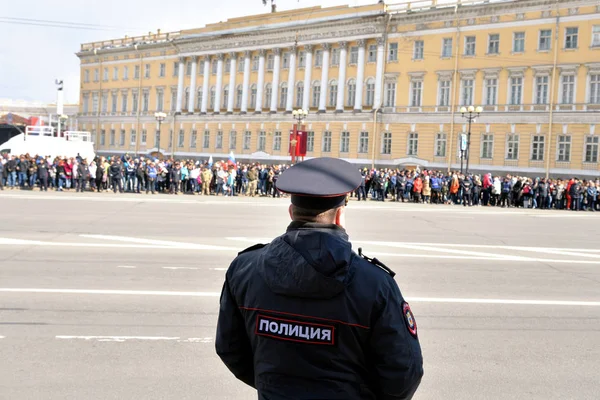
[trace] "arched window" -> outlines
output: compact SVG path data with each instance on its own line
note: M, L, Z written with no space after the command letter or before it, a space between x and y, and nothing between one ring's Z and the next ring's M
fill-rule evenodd
M353 77L352 79L348 80L347 89L347 106L352 107L354 106L356 97L356 81Z
M241 84L237 86L236 91L236 107L237 109L241 109L242 100L243 96L243 87Z
M312 107L318 107L319 105L320 96L321 88L320 81L314 81L312 85Z
M336 105L338 90L338 85L337 80L334 79L329 82L329 98L328 96L329 101L328 103L330 107L335 107Z
M273 84L269 83L265 85L264 107L265 108L270 108L271 104L272 96L272 85Z
M288 87L287 82L283 82L280 87L280 89L279 108L284 109L286 108L288 89Z
M374 105L375 83L375 79L371 77L367 79L365 87L366 93L365 100L365 104L372 107Z
M197 88L197 103L196 107L197 109L201 109L203 94L203 90L201 86Z
M304 85L303 81L301 81L296 83L296 105L297 109L302 107L304 92Z
M187 87L185 90L184 101L184 105L183 109L186 110L190 111L189 96L190 91L190 87Z
M257 89L257 85L252 83L251 88L250 107L250 108L255 109L256 107Z
M210 104L209 108L212 110L214 109L215 105L215 96L216 90L215 86L212 86L210 90Z

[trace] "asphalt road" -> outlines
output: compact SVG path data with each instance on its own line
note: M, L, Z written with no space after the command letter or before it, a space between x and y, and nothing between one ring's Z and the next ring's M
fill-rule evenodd
M287 199L205 198L198 197L21 192L0 192L0 399L254 399L255 392L236 380L221 363L213 350L219 295L226 267L238 251L281 234L289 222ZM600 216L589 213L438 206L351 201L346 214L351 242L370 256L376 256L397 272L396 278L417 319L425 363L425 376L415 399L600 399Z

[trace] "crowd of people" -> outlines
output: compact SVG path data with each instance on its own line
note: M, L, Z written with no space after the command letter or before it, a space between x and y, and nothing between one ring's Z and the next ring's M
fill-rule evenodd
M101 192L159 193L225 196L263 196L282 197L277 187L277 178L289 165L246 164L223 161L214 163L192 160L158 159L141 156L136 158L127 154L122 156L106 157L99 156L89 162L79 156L70 158L62 157L54 158L28 155L0 157L0 188L31 190L35 188L44 191L51 189L58 191L67 190ZM362 185L350 196L360 200L388 201L475 206L515 207L547 209L564 209L578 211L600 211L600 179L593 180L532 178L508 175L504 176L478 175L415 169L411 170L386 168L382 169L362 168Z

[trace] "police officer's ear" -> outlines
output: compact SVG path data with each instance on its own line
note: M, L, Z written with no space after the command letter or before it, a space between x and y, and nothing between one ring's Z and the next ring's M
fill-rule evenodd
M347 207L343 206L336 209L335 218L335 224L345 229L346 225L345 218L345 210L346 208Z
M294 220L293 213L293 204L290 204L288 211L289 211L289 215L291 220Z

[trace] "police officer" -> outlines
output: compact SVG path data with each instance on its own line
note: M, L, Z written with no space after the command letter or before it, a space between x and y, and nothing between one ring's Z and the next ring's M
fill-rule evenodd
M266 245L255 245L239 253L228 269L221 296L216 339L216 352L235 377L257 390L259 400L301 399L411 399L419 386L423 373L422 357L415 318L393 278L394 273L379 261L354 252L345 229L346 194L356 189L361 183L360 173L346 161L330 158L316 158L295 165L283 173L278 181L278 189L291 195L290 216L292 220L285 233Z

